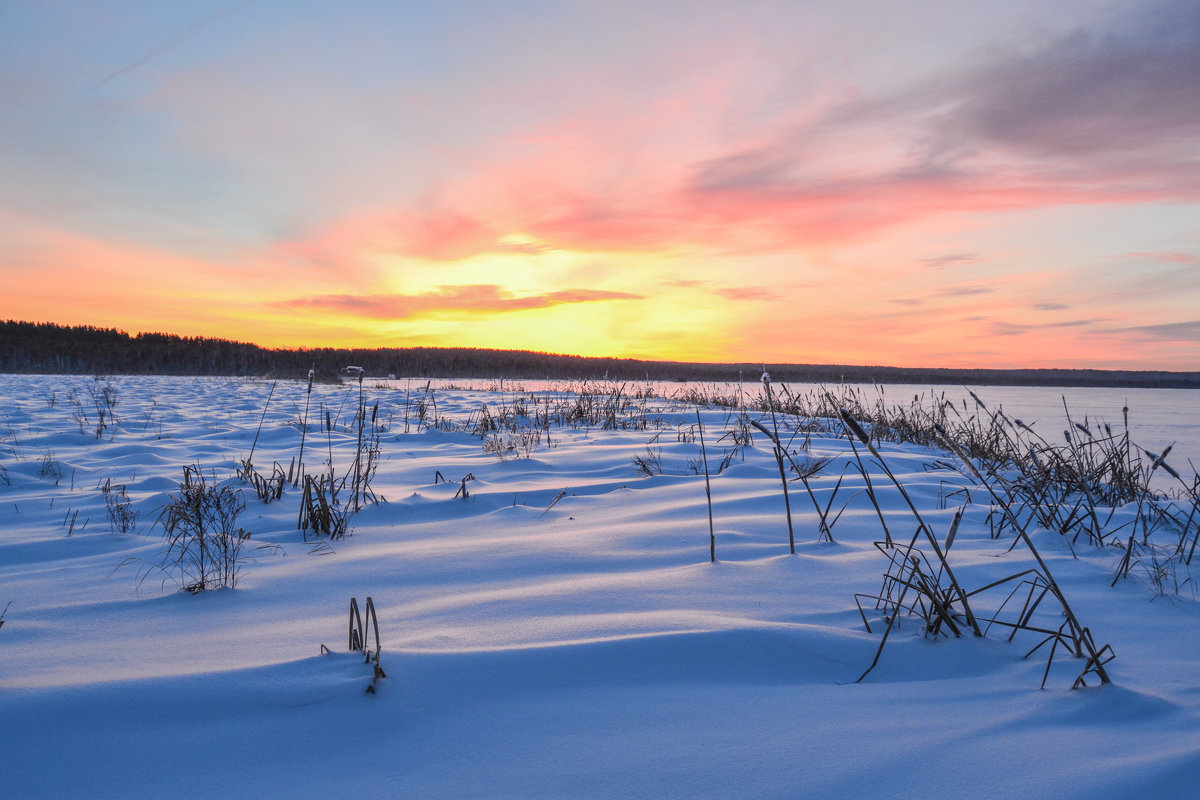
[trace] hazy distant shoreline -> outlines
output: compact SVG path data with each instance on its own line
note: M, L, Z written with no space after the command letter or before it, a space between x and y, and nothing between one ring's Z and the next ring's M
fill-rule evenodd
M765 365L750 362L717 364L559 355L524 351L463 348L360 348L271 349L229 340L150 333L131 335L115 329L10 321L0 322L0 373L212 375L300 378L313 368L322 376L336 375L346 365L362 366L368 376L591 380L720 381L757 380ZM765 364L774 381L814 383L953 384L986 385L1200 389L1200 372L1075 369L1008 369L918 368L845 365Z

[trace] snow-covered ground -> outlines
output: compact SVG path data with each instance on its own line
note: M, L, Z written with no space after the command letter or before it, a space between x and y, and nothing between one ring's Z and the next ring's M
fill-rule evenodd
M376 498L350 517L350 535L333 541L296 528L303 491L287 482L281 498L265 504L236 472L248 456L263 475L298 458L307 401L304 471L351 475L358 444L358 387L252 381L245 379L0 376L0 611L0 797L369 796L417 798L524 797L1174 797L1190 795L1200 778L1200 614L1185 567L1178 565L1162 594L1142 569L1111 586L1121 551L1034 530L1031 539L1076 616L1117 657L1105 665L1113 683L1070 690L1085 663L1059 647L1042 690L1050 644L1022 658L1041 638L993 626L984 637L954 636L925 636L917 616L900 615L872 672L856 683L880 648L885 613L864 600L868 633L854 595L879 593L890 561L875 545L885 534L840 424L789 440L797 461L830 460L809 482L818 501L845 510L823 542L813 501L798 480L788 485L797 552L792 554L774 449L761 431L735 452L736 412L702 409L718 560L713 564L695 408L636 398L606 426L601 418L535 426L537 412L571 407L568 392L521 393L440 388L427 395L418 381L362 384L380 459L368 487ZM185 465L246 498L237 526L250 533L236 589L180 592L191 579L164 567L163 510L181 491ZM946 453L884 443L880 452L942 545L971 482ZM1023 543L989 535L987 496L975 489L947 558L965 592L1039 565ZM348 606L371 597L377 610L385 678L375 684L362 655L347 653ZM893 538L905 544L919 531L916 518L877 462L867 470ZM994 616L1015 583L970 597L979 618ZM484 404L493 420L507 409L530 414L490 436L479 430ZM1050 596L1037 611L1042 625L1061 626L1062 610ZM917 546L934 561L932 544L918 536Z

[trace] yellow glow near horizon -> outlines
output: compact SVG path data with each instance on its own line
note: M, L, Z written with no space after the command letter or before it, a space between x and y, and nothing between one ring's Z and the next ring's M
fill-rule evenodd
M1031 311L1041 299L1061 292L1047 275L1000 263L946 269L911 268L922 243L912 243L910 252L891 252L877 245L837 252L744 254L550 249L533 235L507 234L492 250L451 261L421 259L380 249L344 247L335 263L324 264L271 254L234 266L30 225L23 228L0 288L0 317L230 339L275 348L465 347L669 361L882 364L894 366L1017 367L1087 366L1138 369L1151 357L1187 370L1190 346L1120 335L1120 305L1093 303L1093 315L1115 319L1117 332L1081 331L1068 307Z

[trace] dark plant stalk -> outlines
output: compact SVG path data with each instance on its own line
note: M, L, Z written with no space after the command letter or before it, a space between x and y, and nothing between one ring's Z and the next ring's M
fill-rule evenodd
M363 399L363 373L360 369L358 374L359 396L358 402L359 408L359 418L356 453L354 464L353 503L354 511L357 512L360 508L361 476L361 462L364 430L365 424L365 407Z
M833 543L832 529L827 520L829 507L830 509L834 498L832 495L828 506L823 510L817 500L805 473L787 451L783 449L775 433L767 429L757 420L752 420L751 425L759 430L772 440L776 448L776 454L783 453L792 465L808 494L820 521L820 539ZM834 490L834 497L841 483L840 479Z
M312 387L315 373L315 369L309 369L306 397L306 402L302 426L302 437L299 454L298 467L293 484L293 487L297 485L303 472L303 456L305 445Z
M785 468L783 462L783 452L778 433L778 428L771 388L769 374L764 371L761 379L766 391L768 406L771 412L774 434L773 439L775 447L775 454L781 481L788 531L790 553L795 555L794 535L787 482Z
M1110 679L1103 665L1100 652L1096 648L1089 631L1080 624L1044 561L1023 527L1019 523L1009 505L1000 498L991 485L976 468L956 444L940 430L945 444L985 488L1002 511L1009 519L1015 530L1017 537L1023 541L1036 562L1051 592L1060 603L1070 629L1077 656L1082 656L1081 649L1086 649L1089 659L1089 665L1094 668L1102 683L1107 684Z
M703 428L700 417L699 409L696 409L696 413L697 423L702 453L702 460L704 465L705 485L708 513L708 519L710 534L710 563L715 563L715 533L713 519L710 478L704 438L703 433Z
M859 458L859 452L854 443L854 437L858 438L866 447L879 464L891 482L896 486L918 523L918 530L914 535L914 540L910 545L910 549L915 543L915 539L923 532L945 572L948 579L962 604L964 613L976 636L982 636L982 632L966 598L967 594L957 581L946 559L945 555L932 530L926 523L906 490L871 442L869 437L863 429L845 409L840 409L840 415L853 434L849 439L856 458ZM865 465L861 468L865 473Z
M270 404L277 381L274 381L271 386L266 403L263 410L255 437L253 441L250 453L246 460L247 464L252 463L253 456L265 417Z

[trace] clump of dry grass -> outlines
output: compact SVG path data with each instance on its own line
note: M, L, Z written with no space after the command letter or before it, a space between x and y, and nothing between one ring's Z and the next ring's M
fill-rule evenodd
M917 531L907 546L882 541L876 544L890 558L880 593L856 597L876 600L876 608L883 608L888 624L873 661L858 681L863 680L877 664L889 634L904 611L922 618L927 635L937 635L947 629L957 637L962 634L955 620L960 618L978 637L985 634L979 622L1010 628L1010 639L1021 631L1042 637L1027 654L1026 658L1048 643L1052 644L1042 682L1043 688L1060 645L1086 661L1073 686L1080 687L1094 674L1103 684L1111 681L1104 666L1114 656L1109 645L1097 647L1090 630L1080 623L1027 532L1008 505L953 440L944 442L973 474L1007 516L1018 537L1038 566L1004 577L968 593L954 576L948 558L964 509L957 511L942 546L865 431L848 412L841 410L856 458L862 463L855 439L862 443L899 492L917 524ZM969 599L1006 586L1015 586L989 617L976 616ZM1034 616L1046 597L1052 597L1063 621L1055 629ZM1008 604L1021 590L1026 592L1025 602L1015 618L1003 616ZM931 559L915 546L922 536L935 557ZM870 497L882 519L877 499ZM871 630L864 614L863 623Z
M81 434L92 432L96 439L101 439L107 429L114 428L120 422L114 410L118 400L118 391L111 381L103 381L97 376L94 386L87 386L88 398L95 417L94 425L77 388L72 388L68 397L71 407L71 418L78 426Z
M245 549L252 535L237 525L237 519L246 506L240 490L218 484L213 477L207 479L199 465L184 467L184 477L178 491L169 495L170 499L161 512L155 524L163 527L165 548L159 563L144 571L139 578L139 585L151 569L174 575L181 589L193 593L222 587L235 588L248 557Z
M106 479L101 489L105 502L110 531L114 533L128 533L134 529L139 514L132 508L132 503L126 491L125 485L113 486L110 479ZM75 527L73 518L68 536Z
M316 536L325 536L333 540L340 539L348 534L349 509L340 502L338 497L339 487L331 474L310 475L306 474L302 480L303 487L297 528L302 531L306 542L310 531Z
M352 597L350 603L348 638L348 651L363 654L365 663L372 665L372 678L365 691L370 695L376 693L377 682L387 676L381 665L381 656L382 648L380 640L378 619L372 597L367 596L364 607L364 612L360 613L359 606L356 598ZM323 643L320 648L323 655L332 652ZM374 648L370 643L370 636L373 632L374 638Z
M906 404L885 402L881 386L874 398L863 388L842 386L799 395L780 385L747 402L758 410L793 417L815 430L827 425L822 418L839 418L843 409L857 420L869 442L912 443L943 450L952 448L986 480L992 495L1004 503L993 503L987 520L994 537L1017 536L1017 530L1032 527L1058 532L1070 546L1112 547L1123 551L1116 580L1141 572L1157 590L1191 585L1186 571L1200 537L1200 476L1187 483L1167 461L1170 448L1159 454L1140 448L1130 440L1128 407L1121 409L1122 425L1116 426L1086 418L1074 418L1064 399L1065 429L1053 439L1041 435L1029 424L987 404L973 391L959 403L949 401L944 394L916 395ZM1154 483L1155 472L1171 476L1177 487L1170 493ZM870 500L876 488L864 472L865 491ZM1151 546L1151 536L1169 537L1168 543ZM940 462L935 467L954 467L971 476L971 469ZM1133 522L1126 519L1129 506L1135 509ZM970 503L970 491L962 496Z
M1044 684L1056 651L1060 645L1069 648L1077 658L1086 658L1085 667L1075 681L1075 687L1086 685L1087 676L1094 674L1103 684L1111 681L1104 666L1112 657L1112 649L1107 645L1097 647L1090 630L1079 621L1028 533L1027 524L1022 524L1008 499L995 489L995 482L979 470L957 443L943 433L943 442L986 491L1009 523L1018 543L1022 544L1036 562L1038 568L1006 577L978 590L974 594L1017 581L1021 581L1014 593L1027 584L1031 595L1035 590L1041 593L1032 607L1040 606L1041 598L1048 595L1057 601L1064 622L1056 629L1039 627L1031 623L1032 611L1023 611L1016 621L1002 621L998 610L988 623L1010 626L1015 634L1019 629L1041 634L1046 637L1026 655L1031 654L1048 642L1052 642L1049 659L1043 679Z
M254 490L257 497L264 503L269 503L282 497L284 488L288 481L288 475L278 462L274 462L271 476L265 476L258 472L250 461L247 459L242 461L237 473L239 479L249 484Z
M527 459L531 457L533 449L541 442L541 431L534 429L521 431L500 433L494 433L484 438L482 444L482 449L484 453L492 455L503 461L522 458Z
M655 475L660 475L664 473L664 469L661 458L662 456L661 448L657 449L647 446L644 452L636 454L632 457L633 464L638 473L647 477L651 477Z
M39 476L43 479L51 481L57 486L64 476L61 464L56 459L54 454L48 450L43 453L43 457L39 469Z

